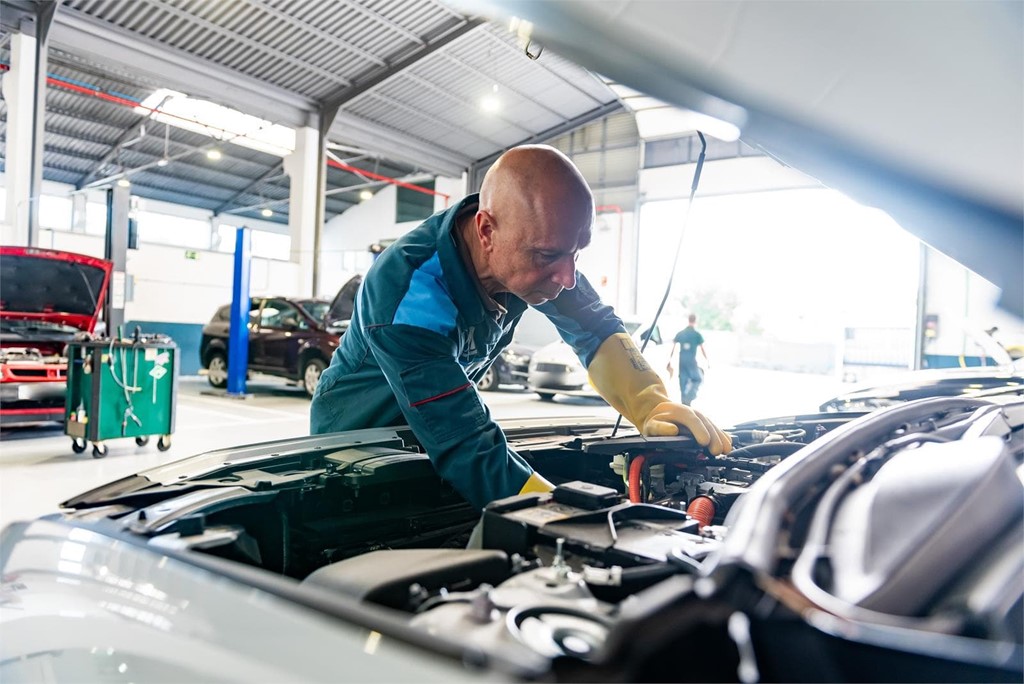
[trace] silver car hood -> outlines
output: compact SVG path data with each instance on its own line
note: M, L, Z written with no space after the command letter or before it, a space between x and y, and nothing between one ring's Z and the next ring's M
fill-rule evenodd
M1024 125L1024 5L1018 2L800 2L778 1L664 2L645 0L594 3L535 0L493 0L487 3L494 15L524 18L533 24L521 33L590 69L654 97L719 119L739 127L742 140L861 202L887 211L907 230L1002 288L1002 307L1024 316Z
M333 619L285 599L171 557L86 529L44 520L7 527L1 542L5 557L0 604L0 681L339 681L478 681L482 674L354 624Z

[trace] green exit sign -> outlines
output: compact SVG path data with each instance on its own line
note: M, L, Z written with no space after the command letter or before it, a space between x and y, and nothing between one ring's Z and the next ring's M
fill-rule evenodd
M199 252L195 250L186 250L184 254L186 259L191 260L199 260Z

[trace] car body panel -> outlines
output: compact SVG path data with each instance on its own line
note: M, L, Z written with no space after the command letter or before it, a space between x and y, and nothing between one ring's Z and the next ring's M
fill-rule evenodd
M130 681L336 681L340 678L358 681L470 681L472 674L457 665L355 625L325 616L288 600L214 572L93 529L47 520L8 527L3 534L4 570L0 608L0 676L5 681L70 681L121 679Z
M914 371L901 374L884 383L866 385L856 388L823 402L819 408L823 411L833 411L868 410L928 397L949 396L985 396L997 392L1015 392L1024 386L1024 369L1019 364L984 368L942 369Z
M81 254L36 248L0 246L0 281L3 289L0 295L0 424L11 425L63 420L67 362L63 355L66 344L78 334L93 332L103 307L113 262Z

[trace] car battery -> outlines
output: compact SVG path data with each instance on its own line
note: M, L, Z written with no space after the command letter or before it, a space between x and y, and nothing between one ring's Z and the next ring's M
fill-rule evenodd
M177 346L165 336L149 338L137 335L131 339L107 339L71 342L67 349L68 363L64 422L66 434L72 438L72 448L78 454L85 450L87 441L93 443L93 456L98 458L107 455L106 439L134 438L138 445L145 445L151 436L158 436L157 446L162 452L170 448L175 418L178 375Z

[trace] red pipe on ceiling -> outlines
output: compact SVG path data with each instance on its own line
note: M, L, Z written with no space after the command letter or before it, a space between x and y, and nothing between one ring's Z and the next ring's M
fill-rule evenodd
M156 113L191 123L197 123L191 119L145 106L137 101L107 93L95 88L91 88L76 84L56 77L48 76L46 80L47 84L90 96L119 105L146 110L152 114ZM385 182L414 191L434 196L439 196L445 199L446 207L450 199L450 195L414 185L389 177L354 167L328 158L327 165L368 178ZM11 68L9 64L0 63L0 71L7 71Z
M450 195L411 184L392 178L354 167L344 163L328 158L327 165L336 168L350 172L360 176L393 184L400 187L425 194L443 197L447 205L450 199Z

